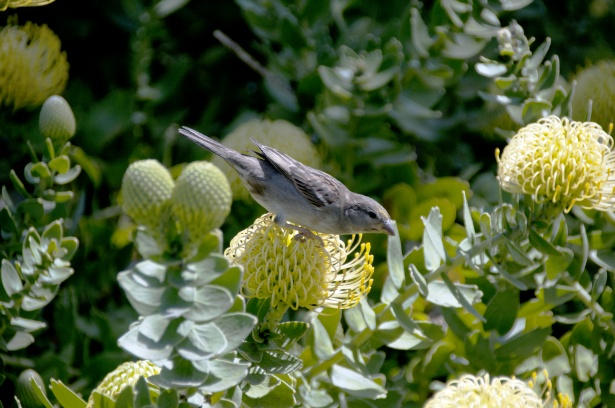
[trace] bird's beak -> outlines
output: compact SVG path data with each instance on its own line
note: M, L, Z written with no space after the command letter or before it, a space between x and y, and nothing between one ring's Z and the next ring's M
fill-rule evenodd
M383 228L388 235L395 236L395 229L393 223L393 221L389 219L390 220L385 220L383 224Z

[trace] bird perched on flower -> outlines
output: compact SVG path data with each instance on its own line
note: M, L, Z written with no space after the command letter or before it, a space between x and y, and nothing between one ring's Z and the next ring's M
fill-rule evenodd
M237 171L244 184L254 199L267 210L275 215L274 221L281 226L299 231L301 236L314 237L310 230L334 235L367 233L372 232L378 233L395 234L391 219L386 210L374 200L366 196L352 192L331 175L303 164L287 155L253 140L261 152L254 152L258 157L241 154L198 132L187 127L182 127L179 132L192 141L222 158ZM290 225L288 221L303 226Z

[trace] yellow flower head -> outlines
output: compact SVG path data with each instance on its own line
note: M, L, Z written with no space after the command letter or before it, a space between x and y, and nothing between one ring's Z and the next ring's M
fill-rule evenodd
M223 145L241 152L256 146L251 142L251 138L263 144L274 148L311 167L319 167L320 161L316 149L309 138L302 129L284 120L260 120L256 119L242 124L222 140ZM233 193L233 199L249 200L250 195L236 172L219 157L215 156L211 162L222 170L228 179Z
M519 130L499 157L499 150L496 151L498 166L498 179L501 186L506 192L531 194L536 202L551 202L561 207L567 212L576 204L582 207L605 211L612 209L615 204L615 171L615 154L612 150L614 140L598 125L591 122L577 122L550 116Z
M575 79L577 83L574 95L572 101L572 107L573 119L578 120L585 120L587 117L589 100L592 100L591 113L591 120L599 124L604 129L608 129L609 125L615 121L615 61L602 61L594 65L586 68L582 70L577 74Z
M60 51L60 39L45 25L41 26L28 22L23 26L17 26L14 19L9 19L9 24L0 30L0 106L11 106L16 110L22 108L32 108L40 106L49 96L62 93L68 80L68 64L65 53Z
M563 407L571 407L570 400L561 394L556 400L551 395L551 384L548 380L549 387L540 391L540 395L533 389L532 384L528 385L523 381L514 378L502 377L490 378L489 373L478 377L467 374L458 379L449 381L444 389L437 392L426 404L424 408L453 408L476 407L522 408Z
M99 393L113 399L126 387L135 385L141 376L146 379L151 376L159 374L162 369L150 362L145 360L123 363L114 370L106 375L103 380L94 390ZM87 407L94 407L93 393L89 396ZM158 387L148 382L148 387L152 390L157 391Z
M298 232L276 225L271 214L265 214L256 220L253 224L233 238L225 254L230 261L242 265L244 270L243 292L245 296L263 299L270 298L272 308L290 307L296 310L300 307L311 309L320 306L345 309L355 306L371 290L373 269L369 244L360 244L361 236L354 236L345 244L335 235L315 233L321 240L310 238L299 240L293 238ZM360 250L355 253L353 260L346 262L349 255L360 246Z
M37 6L41 6L49 4L56 0L0 0L0 11L4 11L8 8L29 7Z

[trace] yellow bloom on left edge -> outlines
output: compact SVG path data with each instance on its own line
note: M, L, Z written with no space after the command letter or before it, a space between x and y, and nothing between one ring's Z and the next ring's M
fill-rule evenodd
M37 6L41 6L49 4L56 0L0 0L0 11L4 11L8 8L28 7Z
M43 104L49 96L62 94L68 80L68 72L69 66L65 52L61 52L61 46L59 38L45 25L41 26L28 22L23 26L18 26L15 19L10 18L8 25L0 30L0 106L12 106L14 110L25 108L35 108Z
M242 265L244 269L243 293L247 297L255 297L261 299L271 298L271 308L292 308L296 310L300 307L311 309L320 306L343 309L353 307L368 294L372 286L373 262L369 244L360 244L361 236L355 236L346 244L336 235L315 233L322 241L312 238L301 240L294 239L296 231L280 227L274 222L272 214L265 214L231 240L230 246L225 252L225 256L232 262ZM355 252L354 259L347 262L348 256Z

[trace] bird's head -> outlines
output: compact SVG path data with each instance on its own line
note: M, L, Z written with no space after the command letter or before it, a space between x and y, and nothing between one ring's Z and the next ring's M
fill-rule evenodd
M392 221L387 211L378 203L369 197L358 194L352 194L352 198L344 210L344 215L346 220L352 229L352 233L385 233L389 235L395 235Z

